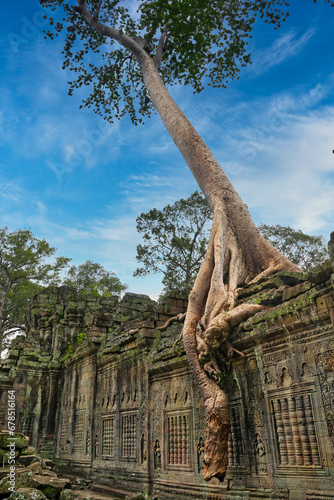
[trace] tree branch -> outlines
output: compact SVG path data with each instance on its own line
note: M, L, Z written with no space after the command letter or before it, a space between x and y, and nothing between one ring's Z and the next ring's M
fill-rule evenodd
M94 17L89 11L85 0L77 0L78 6L74 6L74 10L82 16L89 26L90 26L103 36L116 40L119 44L128 49L133 53L139 62L143 61L145 57L149 57L145 50L133 39L127 35L120 29L119 30L106 25L102 23L99 19Z
M157 48L155 57L154 58L154 62L157 69L159 70L161 67L162 58L164 49L166 46L167 35L167 31L163 31L160 37Z
M103 1L104 0L100 0L97 6L96 10L93 15L93 17L96 21L99 17L100 10L103 2Z
M154 58L154 62L157 69L159 70L161 66L162 59L163 53L166 49L167 45L168 37L167 38L168 31L167 25L172 22L170 19L167 24L164 27L159 40L157 48L155 57Z

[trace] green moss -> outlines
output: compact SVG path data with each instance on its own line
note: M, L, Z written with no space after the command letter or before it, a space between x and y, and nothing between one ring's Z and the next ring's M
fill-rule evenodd
M34 353L29 353L27 356L30 362L31 361L39 361L39 360L38 356Z
M85 332L83 332L75 336L71 339L63 359L64 361L68 359L73 355L75 348L79 345L81 345L87 336L88 334Z
M47 486L40 488L40 489L45 496L50 499L54 498L55 497L57 493L57 489L51 486Z
M219 379L218 384L221 389L225 391L227 387L228 383L228 376L227 372L223 371L219 373Z

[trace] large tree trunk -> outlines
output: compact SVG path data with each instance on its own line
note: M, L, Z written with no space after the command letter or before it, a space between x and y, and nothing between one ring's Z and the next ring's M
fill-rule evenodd
M226 395L220 386L220 370L214 358L214 350L227 338L230 328L262 309L260 305L243 305L233 309L237 284L251 281L280 270L299 270L267 242L259 232L254 223L247 208L207 146L169 94L151 58L143 56L139 62L142 69L144 81L153 104L173 140L187 163L213 210L214 218L207 253L189 298L189 304L183 331L183 338L189 362L203 395L207 419L204 464L204 478L208 480L215 476L222 481L225 476L228 463L227 448L229 429L229 409Z
M239 322L256 313L262 306L245 304L234 308L237 284L241 282L249 282L279 270L294 270L298 269L269 244L260 234L253 222L246 207L209 149L171 97L163 83L153 60L141 47L138 43L123 32L104 25L89 13L84 0L77 0L79 5L77 9L90 25L103 35L115 39L135 56L140 66L145 84L153 105L160 116L167 130L187 163L210 205L214 215L210 239L206 255L191 293L183 333L183 338L189 362L203 395L207 419L207 425L204 460L204 478L208 480L215 476L223 480L227 467L227 445L229 430L229 411L227 398L220 386L221 373L215 358L215 352L227 338L231 328Z

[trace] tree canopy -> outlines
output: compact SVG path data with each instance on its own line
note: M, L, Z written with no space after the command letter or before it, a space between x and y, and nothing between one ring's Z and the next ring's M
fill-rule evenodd
M69 94L81 86L91 86L92 92L82 103L110 121L128 113L134 123L142 122L142 116L148 116L152 110L152 103L142 78L141 68L133 54L133 41L147 51L153 59L165 84L181 83L192 86L194 92L203 91L204 83L216 87L225 86L229 80L238 77L241 68L252 62L247 46L256 19L261 18L277 27L286 19L288 2L284 0L264 0L258 3L247 0L216 1L208 0L182 1L148 0L139 2L137 14L132 17L124 1L112 0L80 0L69 2L54 0L40 0L41 4L55 9L62 3L64 17L58 23L50 16L51 29L45 34L52 38L64 30L66 34L63 67L74 71L75 77L70 84Z
M119 296L127 287L127 284L122 284L116 274L111 271L107 271L101 264L88 260L86 262L78 266L74 265L70 267L62 284L76 288L79 292L96 294L108 297L108 296L115 295Z
M271 225L261 224L259 228L264 237L270 241L272 245L276 248L292 262L302 269L305 272L314 267L322 263L329 257L329 253L326 247L324 239L322 236L314 236L308 235L299 230L295 230L288 226L288 227L277 225L269 226Z
M208 224L212 218L212 212L205 198L196 191L187 199L181 199L172 204L165 207L161 210L153 209L146 213L142 213L137 219L137 231L142 234L145 243L137 245L137 261L144 265L135 271L134 276L144 276L150 273L163 273L164 292L176 291L187 296L193 285L201 264L204 258L209 238L209 229Z
M50 246L45 239L39 239L34 236L29 229L19 230L9 232L8 227L4 227L0 232L0 349L3 341L4 332L10 329L23 328L23 320L24 308L36 292L40 291L41 285L56 284L60 282L60 273L67 266L70 259L58 256L52 264L46 261L55 254L56 248Z

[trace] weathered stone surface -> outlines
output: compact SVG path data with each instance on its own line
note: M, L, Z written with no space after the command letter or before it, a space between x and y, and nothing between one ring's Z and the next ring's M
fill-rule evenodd
M50 499L54 498L65 488L69 487L70 485L69 481L65 479L58 478L58 477L42 475L33 475L32 477L33 483L35 488L43 492L46 497Z
M3 449L7 449L8 445L15 441L15 448L21 450L21 451L29 447L28 446L29 439L21 433L19 432L14 433L13 435L6 431L1 431L0 434L0 448Z
M287 499L329 498L334 488L333 452L334 446L334 362L334 304L333 269L326 264L310 273L310 279L299 273L281 273L246 287L238 293L240 302L265 303L268 308L238 326L232 333L232 344L246 356L229 359L224 381L231 408L231 430L229 442L229 466L224 486L213 481L208 484L202 480L205 428L205 416L202 398L192 378L180 336L182 325L175 323L162 333L158 328L175 312L184 312L187 302L176 297L159 305L146 296L126 294L120 302L78 296L67 290L47 290L34 302L28 315L29 335L23 344L13 346L16 351L0 373L0 380L16 390L21 429L31 437L32 445L55 460L57 471L90 478L110 491L148 491L150 496L172 499L280 498ZM63 499L84 493L80 490L61 493ZM6 401L4 397L0 401L0 419L5 415ZM87 489L86 481L73 487ZM43 474L44 481L53 479Z
M20 488L14 492L12 492L9 498L11 500L46 500L47 497L40 491L36 489L32 488Z
M27 471L31 471L33 473L31 474L36 474L40 475L43 473L42 468L42 466L40 462L36 462L27 466L26 469Z
M21 455L19 459L20 464L26 467L35 462L38 462L38 459L36 455Z
M69 489L64 489L60 494L60 500L75 500L75 495L73 491Z
M0 462L3 462L3 464L13 463L12 460L16 461L23 451L28 447L28 443L29 439L21 433L17 432L12 434L8 431L0 431Z

